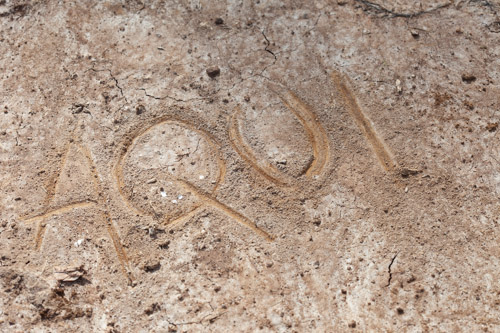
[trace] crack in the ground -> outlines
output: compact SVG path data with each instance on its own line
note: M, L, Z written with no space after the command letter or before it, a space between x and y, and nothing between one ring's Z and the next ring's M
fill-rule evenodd
M270 41L263 30L261 30L261 34L262 34L265 40L266 45L264 51L272 55L274 59L273 62L264 67L260 72L251 75L245 78L241 78L238 82L234 83L230 88L224 89L219 89L213 93L216 95L221 92L233 90L237 86L247 80L251 79L255 77L261 77L265 79L271 80L263 75L270 67L276 64L277 60L277 54L268 48L272 45ZM144 88L136 88L136 90L142 90L146 97L152 98L158 100L163 100L168 99L177 102L181 103L185 103L198 100L207 100L211 98L207 97L197 97L186 99L182 99L173 97L169 95L161 96L156 96L151 94ZM92 70L94 72L108 72L111 78L114 82L116 87L120 92L121 95L125 100L128 104L128 100L124 94L123 89L120 85L118 80L110 69L95 69L95 62L91 68L86 71ZM320 14L317 19L315 25L319 21Z
M389 275L388 282L386 286L387 287L389 287L391 283L392 279L392 273L391 269L393 264L394 263L396 258L398 254L397 252L392 259L388 267L388 271Z
M277 58L275 58L272 63L265 66L264 67L260 72L253 74L243 78L240 78L238 82L236 82L230 87L225 89L221 89L217 91L217 93L222 92L226 92L234 90L237 86L248 80L250 80L256 77L260 77L267 80L272 81L271 79L263 75L271 66L275 65Z
M379 4L366 0L354 0L357 2L361 3L367 7L377 12L382 13L388 15L392 18L397 17L409 18L421 16L421 15L431 13L440 9L448 7L452 4L451 2L443 4L433 8L426 10L420 11L413 13L406 13L398 12L388 9L384 7Z
M271 80L263 75L270 67L271 67L276 64L277 60L277 54L279 53L275 53L269 49L268 48L271 44L270 40L267 37L264 32L264 30L261 30L261 32L264 37L266 42L266 46L264 50L272 55L274 58L273 62L265 66L264 67L260 72L250 75L244 78L242 76L239 81L240 82L236 82L229 88L225 89L221 89L219 90L225 92L236 89L234 88L246 81L251 79L255 77L261 77L268 80ZM239 74L240 74L241 77L241 71Z
M265 51L269 53L274 56L274 58L276 62L277 58L276 54L269 49L269 47L271 44L269 40L265 34L264 31L261 31L261 32L265 39L266 43Z
M135 90L141 90L144 92L145 96L158 100L170 99L171 100L184 103L196 100L206 100L210 98L206 97L197 97L186 99L187 100L180 99L167 95L160 97L149 94L145 88L138 88Z
M119 90L121 95L125 100L127 103L128 101L125 95L124 95L122 87L119 84L119 82L117 78L115 77L110 69L95 69L93 65L89 70L91 70L95 72L108 72L111 78L115 83L115 87Z
M319 13L319 14L316 19L313 25L313 27L306 31L303 35L306 36L310 34L312 30L313 31L317 27L320 17L321 19L322 13Z

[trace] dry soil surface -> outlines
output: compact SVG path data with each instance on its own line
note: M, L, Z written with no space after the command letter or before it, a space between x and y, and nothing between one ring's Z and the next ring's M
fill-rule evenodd
M0 331L5 332L410 332L500 332L500 143L500 2L496 0L448 0L430 1L392 0L234 1L36 1L0 0Z

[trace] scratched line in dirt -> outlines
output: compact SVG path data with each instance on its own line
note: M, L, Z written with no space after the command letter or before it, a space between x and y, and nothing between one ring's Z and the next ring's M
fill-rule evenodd
M154 120L148 125L132 133L124 143L113 172L122 198L126 203L128 207L132 207L134 211L138 212L142 215L149 215L147 213L130 203L124 190L125 185L123 171L123 163L139 138L150 131L156 126L169 123L178 125L196 133L204 138L208 143L213 156L217 156L217 161L219 173L215 182L214 188L210 192L206 192L200 189L188 182L180 179L171 179L171 181L179 184L198 198L199 204L196 205L186 213L179 216L165 216L163 223L170 227L186 221L194 216L200 211L209 207L215 208L234 220L241 225L249 229L258 235L269 241L273 240L273 236L261 229L252 221L242 214L225 204L216 199L215 194L218 188L225 178L226 170L226 165L221 156L218 144L215 139L205 132L186 122L165 117Z
M106 227L113 244L116 253L122 269L123 273L131 283L134 279L126 253L122 245L118 234L113 224L104 195L96 170L96 168L90 153L86 148L78 144L68 144L57 174L49 181L48 194L44 201L45 211L35 216L21 217L25 222L31 222L39 220L38 227L35 238L35 249L40 252L46 229L46 220L50 217L78 209L94 206L98 206L101 216L106 222ZM55 196L58 192L58 185L61 173L66 164L67 158L72 145L76 148L77 151L83 154L90 169L93 188L98 195L99 201L88 200L75 202L60 207L49 209L50 205L53 201Z
M84 208L96 205L97 202L90 200L84 200L86 201L75 202L64 206L64 207L47 210L43 213L38 215L32 216L24 216L20 218L26 222L30 222L38 220L44 220L53 216L61 214L80 208Z
M384 169L389 172L393 172L397 166L397 165L388 149L386 147L383 141L377 133L370 120L364 113L359 105L355 96L349 88L346 82L348 81L343 75L338 72L334 71L331 75L332 80L342 97L351 115L359 128L370 144L379 162Z
M127 255L124 249L117 231L113 224L112 218L109 212L109 208L107 205L108 200L105 197L105 192L103 191L101 183L99 182L95 164L91 156L90 151L85 147L81 146L79 147L86 157L89 164L91 168L94 188L98 194L100 198L100 203L102 207L102 217L105 219L108 232L112 240L114 248L121 265L122 271L130 282L133 282L135 279L132 273Z
M292 91L281 89L276 86L269 86L270 90L276 94L291 113L297 118L304 128L313 150L313 158L309 165L307 165L303 172L309 179L318 176L324 172L330 158L330 150L328 137L326 132L317 119L313 111L297 96ZM268 162L259 160L256 156L252 149L245 141L241 133L241 126L240 121L241 109L238 107L229 120L229 138L232 145L239 155L259 173L270 181L282 186L291 186L297 181L283 173L276 167Z
M127 157L131 148L140 137L148 133L156 126L166 123L179 124L189 129L202 136L209 144L214 153L217 158L217 161L219 173L213 189L211 193L215 193L220 185L224 180L226 172L226 166L222 158L215 141L213 138L203 131L198 130L196 127L190 124L172 119L169 117L162 117L153 120L151 123L146 126L140 128L129 135L128 139L124 142L117 160L117 162L113 170L114 177L118 186L118 190L123 200L127 206L129 208L133 211L142 215L147 215L148 213L133 205L128 201L126 193L124 191L125 186L123 178L123 162ZM169 221L178 218L176 217L166 217L165 223L169 223Z
M273 90L280 98L285 106L297 117L304 127L306 131L313 149L313 159L305 173L309 178L320 175L326 167L330 157L330 150L328 137L324 129L317 119L313 111L299 98L290 90L280 92L274 88Z
M283 179L284 177L278 169L268 162L263 161L259 161L253 152L251 147L246 143L241 134L239 117L241 113L241 109L237 108L235 112L232 115L229 121L229 136L231 144L237 153L260 174L270 181L280 185L288 185L292 181L288 179Z
M214 207L223 212L227 215L232 218L240 224L248 228L260 236L264 238L269 241L271 241L274 239L271 235L259 228L256 224L240 213L228 206L222 203L208 194L204 193L203 192L187 182L183 181L179 182L187 189L192 192L202 200L206 204L210 206Z
M56 174L51 178L49 179L49 183L46 190L47 194L43 202L43 206L46 211L40 215L41 220L38 224L36 233L35 238L35 247L37 251L41 249L42 242L46 229L46 218L50 216L49 212L49 208L53 201L56 194L61 172L66 164L67 156L71 147L70 143L68 143L65 148L65 152L61 159L57 174Z

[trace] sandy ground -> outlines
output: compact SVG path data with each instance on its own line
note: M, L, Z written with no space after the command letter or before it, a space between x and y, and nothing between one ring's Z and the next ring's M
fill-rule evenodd
M0 331L5 332L423 332L500 332L500 247L499 243L500 147L498 135L500 118L500 3L496 1L325 0L305 1L17 1L1 0L0 9Z

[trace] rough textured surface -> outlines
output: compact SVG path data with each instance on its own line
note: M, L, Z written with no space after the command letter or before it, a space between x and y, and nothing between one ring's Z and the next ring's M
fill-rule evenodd
M500 3L496 1L323 0L311 1L124 1L74 2L2 0L0 10L0 331L200 332L241 331L317 332L366 331L500 331L499 235L500 151L498 132L500 101Z

